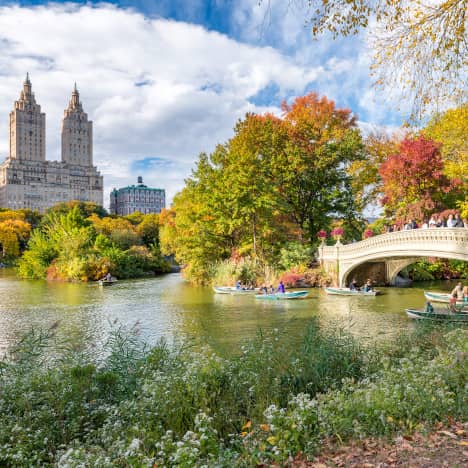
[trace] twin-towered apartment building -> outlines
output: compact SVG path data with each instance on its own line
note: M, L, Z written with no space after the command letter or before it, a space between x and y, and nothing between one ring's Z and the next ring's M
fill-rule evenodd
M46 161L46 118L35 98L28 74L23 84L19 100L15 101L13 109L10 113L9 157L0 165L0 207L15 209L27 208L41 212L57 203L72 200L90 201L103 206L103 178L93 163L93 127L82 107L78 90L75 85L68 106L64 112L61 135L62 144L61 161Z
M61 161L46 161L46 118L35 98L28 74L23 84L19 100L15 101L13 109L10 113L9 156L0 166L0 208L21 209L26 208L43 212L48 208L58 203L74 200L93 202L103 206L103 178L93 163L93 125L84 111L76 85L73 90L62 121L61 138ZM150 189L141 183L137 187L131 186L111 193L111 212L118 214L129 214L140 209L144 213L160 212L165 206L165 193L163 189Z

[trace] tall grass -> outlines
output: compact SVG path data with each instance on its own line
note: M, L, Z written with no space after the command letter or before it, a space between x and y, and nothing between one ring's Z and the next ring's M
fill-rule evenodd
M221 358L207 348L183 346L172 350L162 341L150 349L144 348L133 333L114 332L98 357L64 346L57 348L53 329L43 333L31 332L0 364L0 465L15 466L51 465L68 466L192 466L251 466L257 463L280 462L300 451L313 450L322 435L336 433L344 437L358 434L352 429L361 418L361 432L382 432L382 423L374 424L374 407L386 415L399 411L399 417L404 418L410 406L404 404L398 411L398 394L394 393L381 403L379 397L382 387L395 389L402 377L412 380L399 353L411 353L410 340L396 350L386 350L385 372L376 365L382 356L382 351L365 349L344 330L321 331L315 322L311 322L299 344L293 347L286 337L276 332L265 335L259 332L257 338L245 344L237 356ZM412 422L427 416L432 421L447 414L455 416L463 413L462 376L463 364L450 365L466 337L459 330L446 338L437 338L438 351L428 352L421 347L412 370L417 387L411 394L414 407L425 375L433 376L444 366L448 368L437 381L441 388L441 402L431 414L421 410L409 414ZM361 400L371 396L372 405L364 412ZM335 413L333 404L342 409ZM420 398L426 406L428 397Z

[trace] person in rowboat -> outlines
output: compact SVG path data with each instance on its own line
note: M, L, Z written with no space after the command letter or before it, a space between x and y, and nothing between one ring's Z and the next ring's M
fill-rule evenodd
M427 300L425 308L425 312L429 313L433 313L434 312L434 308L429 300L428 302Z
M450 298L449 305L449 311L453 313L456 313L457 311L456 307L457 299L458 299L457 292L453 292Z
M282 281L280 281L277 289L277 292L281 293L285 293L285 289L284 285Z
M360 289L357 286L357 282L355 278L354 277L349 286L350 291L351 290L353 291L357 291Z
M373 288L371 279L367 279L367 280L362 289L363 289L364 292L369 292L373 290Z
M458 282L454 289L453 289L451 293L452 297L455 293L458 300L462 300L463 299L464 291L463 287L462 282Z
M110 282L112 281L112 276L110 272L108 272L104 278L103 277L101 281Z

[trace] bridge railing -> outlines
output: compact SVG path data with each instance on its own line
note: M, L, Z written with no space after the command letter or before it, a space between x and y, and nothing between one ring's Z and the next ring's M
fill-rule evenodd
M423 246L430 245L433 247L437 244L453 244L465 246L468 254L468 228L441 228L423 229L417 229L400 231L373 236L365 240L356 242L349 244L338 244L331 246L320 246L318 250L319 256L321 260L331 260L337 258L337 248L339 252L340 259L359 257L374 251L392 251L400 247L405 248L413 248L419 245Z

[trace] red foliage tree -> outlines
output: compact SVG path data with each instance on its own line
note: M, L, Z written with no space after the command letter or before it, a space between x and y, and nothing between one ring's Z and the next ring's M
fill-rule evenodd
M393 217L398 221L404 221L409 218L421 221L435 211L449 207L453 202L451 195L457 191L458 182L447 178L443 173L444 165L439 144L422 136L412 138L407 137L401 142L398 153L389 156L382 164L379 171L383 184L383 196L382 200L387 216Z

